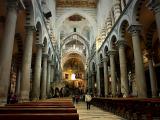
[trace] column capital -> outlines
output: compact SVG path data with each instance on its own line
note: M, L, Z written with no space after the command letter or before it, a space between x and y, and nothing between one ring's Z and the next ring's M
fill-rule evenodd
M103 65L102 63L98 63L98 66L99 68L104 66Z
M44 45L41 43L36 43L36 45L38 48L42 48Z
M7 0L7 9L12 9L10 10L15 9L18 11L19 7L19 5L17 1L18 0Z
M151 10L152 10L156 13L160 12L160 1L158 0L149 0L149 1L146 6Z
M21 9L25 9L25 8L23 4L24 3L19 0L7 0L7 9L12 9L10 10L15 9L17 10L17 12Z
M53 61L50 59L48 59L48 63L51 63Z
M25 29L28 31L36 31L35 26L25 26Z
M43 53L43 57L46 58L50 57L49 56L47 53Z
M103 62L108 62L109 61L109 57L107 56L103 58Z
M111 50L106 53L110 56L111 55L116 55L117 51L115 50Z
M136 33L140 32L142 28L142 25L140 24L132 24L134 25L130 25L128 28L128 32L133 34Z
M127 46L127 42L124 40L118 40L116 44L119 46L117 47L126 47Z
M51 62L51 67L54 67L55 66L53 62Z

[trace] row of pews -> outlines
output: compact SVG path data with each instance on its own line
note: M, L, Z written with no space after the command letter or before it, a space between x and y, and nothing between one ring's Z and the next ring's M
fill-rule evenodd
M79 116L77 112L77 110L70 99L58 99L56 100L49 101L33 102L28 102L12 104L8 104L0 107L0 120L79 120Z
M117 115L127 119L128 120L160 120L160 98L145 98L147 99L141 98L93 98L91 102L92 102L93 105L101 108L105 110L113 113Z

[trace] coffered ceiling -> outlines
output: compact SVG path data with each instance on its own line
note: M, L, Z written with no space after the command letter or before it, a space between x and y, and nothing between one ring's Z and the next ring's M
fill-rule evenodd
M56 6L59 7L83 7L96 8L98 0L56 0Z

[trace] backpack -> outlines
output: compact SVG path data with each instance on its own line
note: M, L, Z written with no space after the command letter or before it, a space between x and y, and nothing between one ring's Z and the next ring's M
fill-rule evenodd
M91 95L86 95L86 102L90 102L92 99Z

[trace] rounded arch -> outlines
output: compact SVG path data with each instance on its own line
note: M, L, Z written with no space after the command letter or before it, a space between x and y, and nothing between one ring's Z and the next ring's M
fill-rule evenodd
M78 54L83 60L85 63L85 57L81 52L77 51L70 51L66 53L62 56L62 61L70 55L73 54Z
M78 56L77 59L81 60L84 66L86 65L85 56L84 56L81 54L77 52L73 51L73 52L66 53L65 56L62 57L61 62L61 68L63 68L63 67L66 62L67 61L72 58L75 58L75 54Z
M124 33L126 30L128 25L129 27L131 25L131 21L129 17L126 15L124 15L124 16L119 23L118 28L118 36L120 37L124 37Z
M60 27L65 19L66 19L70 16L75 15L73 14L77 14L81 16L82 16L88 20L92 28L93 28L94 34L96 33L96 28L95 24L96 26L96 21L90 16L83 11L81 10L76 10L72 11L74 10L70 10L68 11L65 13L63 13L65 14L58 18L60 19L56 20L59 22L57 23L58 27L57 25L58 31Z
M106 56L108 51L108 47L107 44L104 48L103 52L104 54L104 56Z
M66 37L65 37L61 46L62 49L64 45L72 41L75 41L72 39L68 39L73 36L73 38L75 34L77 37L76 39L75 37L75 40L80 42L81 43L82 43L85 48L86 53L85 51L86 56L88 56L89 52L89 44L87 40L82 36L77 33L74 33L70 34ZM76 50L75 49L75 51L76 51ZM73 50L73 52L74 52L74 51Z
M110 49L113 50L111 49L116 49L116 47L117 37L114 33L111 37L109 45L110 45Z
M85 45L88 50L89 48L89 44L87 40L85 39L87 38L85 38L78 33L72 33L70 34L66 37L63 39L63 42L61 47L63 47L63 45L71 41L72 40L68 39L70 37L74 35L76 35L82 39L76 39Z
M42 20L38 15L35 19L35 25L40 24L42 28L43 23L42 25Z
M36 43L42 43L42 26L40 22L38 21L36 24Z
M122 38L124 38L127 27L128 25L129 27L129 24L127 20L124 20L121 24L120 28L119 29L119 36Z
M82 64L85 69L85 65L83 61L84 60L79 59L81 58L73 57L69 57L63 62L62 69L67 62L68 61L72 59L75 59L82 63Z

